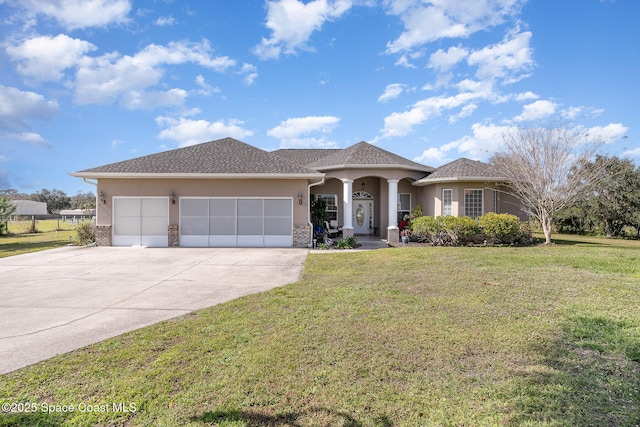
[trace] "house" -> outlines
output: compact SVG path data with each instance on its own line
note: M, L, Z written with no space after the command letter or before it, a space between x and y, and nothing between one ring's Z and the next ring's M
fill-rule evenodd
M309 247L312 237L310 207L313 199L327 200L327 213L342 229L343 237L362 234L375 235L393 242L398 240L398 220L418 204L422 205L425 215L480 215L488 211L519 213L520 207L517 201L501 193L505 179L488 164L461 159L437 169L414 162L363 141L345 149L284 149L268 152L231 138L218 140L79 171L71 174L97 186L96 238L99 245L258 247Z
M60 210L59 214L64 222L72 222L90 220L94 217L96 213L96 209L66 209L64 210Z
M48 215L47 206L47 202L41 202L29 200L11 200L11 202L16 208L12 215L14 219L18 217L44 217Z

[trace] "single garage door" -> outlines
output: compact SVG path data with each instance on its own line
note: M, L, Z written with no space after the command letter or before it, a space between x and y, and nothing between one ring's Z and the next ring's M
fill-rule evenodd
M169 198L164 197L114 197L113 224L113 246L135 246L168 247Z
M293 247L293 202L291 198L180 198L180 246L242 247Z

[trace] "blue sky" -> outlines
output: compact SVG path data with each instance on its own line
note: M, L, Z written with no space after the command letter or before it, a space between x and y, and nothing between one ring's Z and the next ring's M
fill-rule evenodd
M556 121L584 128L607 142L606 152L640 161L638 101L640 97L639 0L312 0L218 0L214 1L128 0L0 0L0 188L13 188L26 193L56 188L71 194L94 189L68 172L229 136L267 150L282 148L343 148L363 140L416 161L436 167L461 156L485 161L498 147L508 128Z

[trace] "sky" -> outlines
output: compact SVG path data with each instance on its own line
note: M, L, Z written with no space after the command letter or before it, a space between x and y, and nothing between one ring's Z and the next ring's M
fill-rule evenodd
M152 0L0 0L0 188L32 193L43 189L59 189L70 195L95 189L69 173L105 164L231 136L267 151L283 148L345 148L363 140L420 163L436 167L461 157L486 161L500 146L504 134L520 126L558 124L577 127L605 142L605 153L640 161L640 50L636 42L640 39L640 0L236 0L194 1Z

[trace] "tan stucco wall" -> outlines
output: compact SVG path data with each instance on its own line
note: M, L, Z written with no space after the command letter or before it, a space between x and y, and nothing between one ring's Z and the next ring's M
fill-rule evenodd
M308 180L232 180L198 179L99 179L97 192L104 192L106 204L98 203L97 220L98 225L110 225L112 221L112 198L118 196L136 196L143 197L148 196L167 197L173 191L177 203L169 205L169 225L179 225L179 197L284 197L293 199L293 219L294 225L306 225L308 221ZM298 195L300 191L303 195L303 205L298 204Z
M527 220L527 215L521 209L521 204L517 198L503 192L503 187L496 184L489 184L482 182L456 182L452 183L444 183L434 184L424 187L419 187L422 191L418 198L423 205L424 214L431 216L442 216L442 195L444 189L452 189L452 215L457 216L464 216L464 191L467 189L481 189L484 191L483 202L483 208L484 212L510 213L516 215L522 220Z

